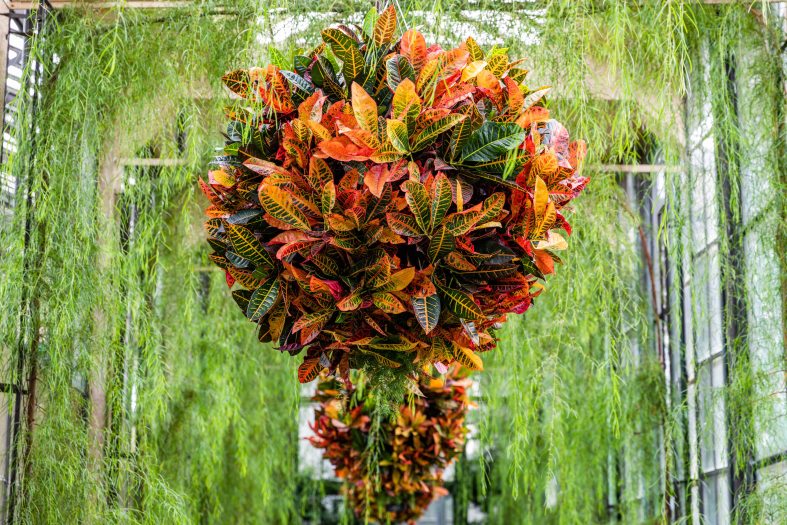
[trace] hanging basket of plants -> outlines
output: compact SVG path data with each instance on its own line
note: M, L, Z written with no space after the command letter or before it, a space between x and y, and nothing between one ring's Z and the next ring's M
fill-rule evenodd
M227 144L201 187L210 202L206 227L214 263L224 270L234 298L246 317L259 326L259 339L292 354L304 353L298 379L308 383L324 369L346 376L349 368L399 368L407 375L426 362L442 373L453 360L471 369L483 369L478 353L495 348L495 332L511 313L523 314L543 288L541 282L559 260L571 228L561 211L589 182L578 173L585 150L584 143L570 143L567 129L551 118L542 98L547 88L530 89L523 84L527 72L502 49L484 50L471 38L450 51L427 43L420 32L410 29L396 40L396 14L391 7L377 17L368 17L364 28L334 27L322 31L324 43L287 63L234 71L222 79L236 98L228 111Z
M469 379L459 377L458 373L448 373L444 380L422 378L421 393L409 402L404 398L395 419L382 418L375 426L375 398L369 394L368 383L354 380L347 390L337 379L324 377L319 380L314 400L319 403L312 428L315 434L310 440L314 446L323 450L323 457L331 462L337 476L345 481L345 493L349 504L358 518L377 523L414 523L432 501L447 494L443 481L443 471L462 451L466 435L464 420L468 404Z

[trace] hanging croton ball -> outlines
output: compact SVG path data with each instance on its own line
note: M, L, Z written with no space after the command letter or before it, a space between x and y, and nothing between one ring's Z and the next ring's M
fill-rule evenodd
M426 362L442 373L453 360L472 369L483 369L478 353L495 348L495 332L511 313L523 314L543 288L539 281L553 269L570 228L562 210L589 182L578 173L586 147L580 142L570 143L566 129L550 117L543 98L546 88L532 90L522 83L527 73L500 48L485 51L471 37L454 50L426 44L423 34L411 29L395 41L396 15L391 7L365 29L340 26L322 31L323 44L310 52L294 56L293 62L230 72L222 79L235 97L228 114L227 143L202 188L211 203L206 224L213 262L226 271L226 279L242 312L259 327L259 338L293 354L304 353L298 379L308 383L325 368L346 377L349 368L400 367L408 373Z
M324 377L319 380L314 401L319 402L312 427L315 435L309 439L314 446L323 450L323 457L332 463L337 477L344 480L347 499L358 518L377 523L414 523L432 501L448 493L443 484L443 470L462 452L467 432L463 424L468 404L469 378L462 379L453 370L443 379L428 379L423 375L419 394L411 403L404 399L395 420L383 419L378 427L374 426L375 400L369 394L368 384L357 380L345 390L338 380Z

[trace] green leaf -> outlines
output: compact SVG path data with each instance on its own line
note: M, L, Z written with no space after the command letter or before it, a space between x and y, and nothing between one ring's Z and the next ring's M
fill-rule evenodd
M482 205L481 214L478 220L478 223L483 223L492 220L502 212L505 201L505 194L501 192L496 192L486 199L484 201Z
M472 295L466 293L458 290L452 289L436 284L444 304L449 310L461 319L479 319L485 317L480 308L474 301Z
M516 124L487 121L476 131L470 137L468 141L463 147L460 154L460 162L484 162L496 159L504 155L509 151L519 146L525 139L526 131Z
M333 181L327 181L323 187L321 193L321 210L324 216L330 213L334 206L336 201L336 195L335 186Z
M408 205L413 214L416 222L421 230L427 234L430 230L431 216L429 199L428 194L423 184L408 179L403 185L405 192L405 197Z
M404 121L408 126L408 134L413 133L415 127L415 123L421 111L422 103L416 92L414 83L407 77L397 87L394 93L391 103L391 118Z
M518 154L518 150L515 149L508 152L508 154L492 160L484 162L469 164L464 167L471 170L475 173L482 172L495 175L497 179L505 181L506 180L502 177L507 171L512 173L520 171L525 162L526 156ZM509 185L514 182L508 181Z
M250 230L240 225L227 224L226 228L235 253L239 256L256 264L270 268L274 268L274 262L272 258Z
M431 230L440 225L448 210L452 202L452 188L450 183L445 175L441 173L435 178L432 188L431 215Z
M386 351L409 351L413 349L415 345L412 342L400 337L385 338L379 337L375 337L368 346L370 349Z
M415 82L416 78L415 72L408 59L400 55L395 55L386 61L387 83L391 90L395 91L401 82L405 79L409 79L413 82Z
M249 290L237 289L232 292L232 296L236 303L241 309L245 313L247 310L248 304L253 292Z
M231 251L226 251L225 254L226 259L231 263L234 267L243 269L248 268L252 265L251 261L243 258Z
M280 72L292 87L294 98L301 101L311 95L314 91L314 86L304 78L293 71L285 70L281 70Z
M372 299L375 306L384 312L391 314L397 314L405 312L406 309L399 299L391 293L385 292L379 292L372 294Z
M268 214L281 221L291 225L299 229L306 230L310 229L308 220L302 211L298 208L290 194L286 191L278 187L271 185L265 185L260 188L259 197L261 203Z
M311 63L311 59L304 55L294 55L294 69L298 74L302 76L306 74Z
M401 120L388 119L386 127L387 136L392 145L401 153L405 153L409 151L409 138L407 125Z
M445 227L451 235L458 236L463 235L470 231L475 224L477 224L480 216L480 212L473 209L451 214L446 222Z
M304 315L296 321L291 330L294 334L295 333L305 328L308 328L317 325L324 325L330 318L334 312L334 308L330 308Z
M545 279L545 276L537 266L533 260L526 256L523 256L520 261L522 265L524 275L532 275L543 280Z
M416 152L426 147L430 144L441 134L460 122L466 119L465 115L457 114L450 114L430 124L417 135L412 142L411 151Z
M359 350L363 353L371 356L379 363L390 368L400 368L401 364L389 358L372 351L359 348Z
M438 322L441 310L441 303L439 295L436 294L425 297L412 297L411 300L417 320L424 330L427 335L435 328Z
M459 113L467 117L453 128L450 141L451 160L455 159L458 153L467 142L475 129L479 126L483 119L478 110L476 104L470 104L460 108Z
M325 255L324 253L319 253L311 256L310 262L316 266L324 275L331 277L339 276L340 272L339 267L336 261L333 257Z
M363 33L368 37L372 37L374 29L378 15L376 7L371 7L367 12L363 20L362 27Z
M434 263L452 251L455 247L455 243L454 236L450 234L445 226L441 226L431 237L428 249L428 254L430 262Z
M278 297L280 286L278 278L271 278L263 283L260 287L256 289L250 297L246 312L246 316L253 321L257 321L270 310Z
M480 267L476 269L468 271L454 271L454 274L467 276L467 277L481 280L502 279L512 276L517 272L519 266L514 264L509 264L505 265L492 265L485 267Z
M324 56L319 55L316 61L310 71L312 80L315 85L323 89L324 93L329 96L332 100L344 100L346 96L344 91L339 83L332 65Z
M409 215L400 213L387 213L386 215L387 223L392 230L399 235L410 237L416 237L424 235L422 230L421 230L413 217Z
M475 61L482 60L484 56L483 51L477 43L472 37L468 37L465 42L468 51L470 56L469 61Z
M268 54L270 62L276 66L281 70L285 70L291 68L289 61L282 52L270 44L268 47Z
M364 65L364 59L355 40L341 30L333 28L329 28L322 31L323 40L330 45L333 52L343 63L342 71L347 85L362 74Z
M527 76L528 71L523 69L517 68L513 68L508 70L508 77L518 84L524 81Z

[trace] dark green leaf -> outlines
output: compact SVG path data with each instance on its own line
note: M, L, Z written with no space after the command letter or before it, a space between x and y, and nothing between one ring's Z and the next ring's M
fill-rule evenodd
M301 76L294 72L286 70L282 70L281 73L292 87L293 100L300 102L309 96L314 92L314 86Z
M448 288L437 284L437 287L443 302L449 310L461 319L479 319L485 317L480 308L475 302L470 294L457 290Z
M355 79L360 76L363 71L364 63L364 59L361 53L357 42L352 38L341 30L332 28L329 28L322 31L323 40L330 45L333 52L343 63L342 71L348 86Z
M278 297L280 286L278 278L271 278L265 282L253 292L250 297L246 312L246 316L253 321L257 321L270 310Z
M265 266L270 268L274 268L274 261L262 245L250 230L242 226L229 224L227 230L235 252L237 255L258 265Z
M411 300L417 320L424 330L427 335L434 329L438 322L441 310L441 301L439 295L435 294L424 298L418 297L412 297Z
M505 155L509 151L517 147L523 142L527 132L517 124L505 123L499 123L487 121L476 131L470 137L468 141L461 150L460 157L460 163L473 162L485 162L493 160Z
M409 61L404 56L396 55L386 61L387 81L389 88L393 91L395 91L397 86L406 78L410 79L411 81L415 82L416 78L415 72Z
M445 226L440 226L431 237L428 249L428 255L431 262L434 263L446 255L454 249L455 245L454 236L450 234Z
M235 301L244 313L247 311L248 305L253 292L249 290L237 289L232 292L232 296Z

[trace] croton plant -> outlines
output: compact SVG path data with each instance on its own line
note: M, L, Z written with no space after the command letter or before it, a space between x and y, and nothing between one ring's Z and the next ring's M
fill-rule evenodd
M468 405L467 391L471 380L460 377L461 371L452 368L444 379L430 379L423 375L419 394L412 403L404 400L395 420L383 419L379 427L379 434L373 437L374 398L368 395L368 385L360 380L346 388L336 379L321 377L314 400L318 402L312 427L315 435L309 439L314 446L323 450L323 457L331 462L338 477L344 480L347 499L358 518L377 523L413 523L426 509L431 502L447 493L443 483L443 471L461 452L465 442L466 430L463 424ZM370 440L377 444L373 467L369 468Z
M210 203L206 225L214 263L224 270L234 298L248 319L259 326L259 338L295 355L305 350L298 379L308 383L325 368L346 377L348 369L380 365L412 371L426 362L442 373L453 360L471 369L482 369L480 353L496 346L494 332L510 313L524 313L544 287L539 281L554 271L559 251L568 247L563 235L572 232L561 210L589 181L578 174L585 150L583 142L570 143L566 128L551 118L542 98L547 88L529 89L523 82L527 73L500 48L485 51L471 38L450 51L427 43L420 32L410 29L396 40L396 14L391 7L362 28L334 27L322 31L323 44L288 63L278 54L278 64L227 73L223 80L236 99L228 110L227 143L202 188Z

